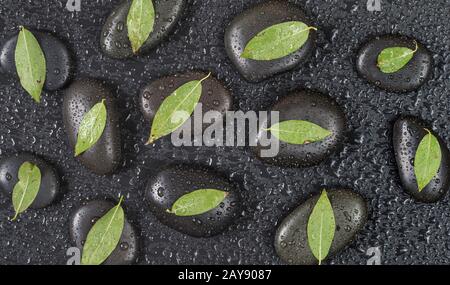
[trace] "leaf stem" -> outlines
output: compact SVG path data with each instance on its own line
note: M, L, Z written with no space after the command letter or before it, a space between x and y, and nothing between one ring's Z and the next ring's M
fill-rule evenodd
M14 216L11 220L11 221L15 221L17 218L19 214L19 213L17 210Z
M124 199L124 197L125 196L121 195L119 200L119 204L118 202L117 206L120 206L122 203Z
M419 47L418 48L418 44L416 40L414 40L415 45L415 49L413 50L413 54L417 52Z

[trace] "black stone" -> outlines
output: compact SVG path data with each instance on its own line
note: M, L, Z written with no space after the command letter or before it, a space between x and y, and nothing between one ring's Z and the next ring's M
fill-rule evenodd
M320 195L316 195L302 204L286 217L278 227L275 238L275 248L278 255L283 261L289 264L304 265L311 265L318 264L318 260L314 256L311 251L308 243L307 232L307 226L310 215ZM334 211L336 226L336 232L329 253L328 258L336 254L351 242L355 236L364 226L366 222L368 214L367 206L365 201L360 195L349 190L342 189L326 190Z
M394 125L393 138L394 149L401 182L405 191L419 202L432 203L442 199L448 191L450 185L449 176L450 162L449 151L445 142L422 121L414 117L402 117L396 121ZM425 130L428 129L438 140L441 147L442 159L440 168L435 178L419 193L414 170L414 160L417 148L424 136L429 133Z
M126 0L120 4L117 8L115 8L106 21L103 27L100 41L103 52L110 57L120 59L131 57L133 54L128 36L127 23L127 17L131 4L131 0ZM186 0L153 0L156 18L153 30L146 42L143 45L139 51L139 54L144 54L155 47L169 35L176 25L181 16L186 4Z
M71 79L74 68L74 62L68 49L64 43L54 36L47 32L35 31L31 31L36 38L40 45L45 57L47 70L44 88L49 91L57 90L63 88ZM15 62L15 52L18 36L17 34L5 41L0 50L0 71L18 79Z
M426 47L417 40L411 37L396 35L384 35L372 39L363 45L358 54L356 67L361 76L371 83L387 91L400 92L407 92L416 90L427 81L431 74L432 70L432 56ZM377 65L377 60L380 53L385 49L391 47L407 47L414 50L416 41L418 45L418 49L414 56L408 64L400 70L394 73L386 74L381 71Z
M298 7L285 1L269 1L257 5L236 17L227 28L225 36L225 45L227 53L229 57L238 70L247 81L254 82L258 82L263 80L276 74L290 70L302 63L307 59L315 48L316 32L311 30L307 41L299 50L283 58L267 61L260 61L242 58L240 56L248 42L260 32L265 29L273 25L289 21L301 21L309 26L313 26L302 10Z
M111 201L92 201L76 210L76 211L71 218L69 231L72 241L78 248L82 249L90 230L97 220L104 216L109 210L115 206ZM105 260L104 265L128 265L134 263L138 256L138 249L139 245L137 235L133 226L125 219L123 231L119 242L117 246L110 256Z
M119 115L116 106L115 98L112 96L111 91L104 86L101 82L91 79L83 79L72 83L65 93L63 107L63 118L66 131L72 151L74 151L77 139L78 129L85 113L89 111L94 105L105 99L107 111L107 122L103 134L96 144L85 152L77 157L83 164L97 174L103 175L112 173L122 161L122 151L119 120Z
M174 92L177 88L190 81L204 79L208 74L201 72L188 72L183 74L178 74L161 78L151 83L144 88L140 95L140 102L141 110L146 120L152 121L162 102ZM218 116L213 119L220 120L219 115L225 117L227 111L228 111L232 108L233 102L230 92L223 86L222 82L211 76L202 82L202 94L199 101L202 105L203 114L209 111L218 111ZM207 128L210 124L203 124L203 129ZM191 124L194 125L194 120L191 120ZM193 126L191 130L195 130Z
M263 161L281 166L292 167L306 167L319 164L337 150L344 140L344 135L346 128L346 119L343 112L334 99L322 94L311 91L304 90L293 93L283 98L271 108L271 111L279 111L279 122L290 120L305 120L316 124L332 132L330 136L321 141L300 145L291 144L281 141L279 143L279 153L274 157L261 157L261 150L271 148L269 147L262 147L259 142L261 137L267 137L266 126L271 126L270 119L265 120L260 118L259 129L256 139L258 145L252 149Z
M151 210L160 222L180 232L196 237L208 237L216 235L224 231L236 218L240 213L240 198L234 186L226 179L205 169L189 166L182 165L165 169L149 180L146 189L146 194ZM230 193L218 207L203 214L192 217L180 217L170 213L166 212L182 196L186 194L199 189L215 189L229 192Z
M41 184L37 195L30 207L36 209L47 207L56 199L60 191L60 179L54 168L42 159L34 155L27 153L22 153L1 159L0 162L0 187L6 196L10 199L14 188L18 181L18 172L21 165L25 162L30 162L38 166L41 172Z

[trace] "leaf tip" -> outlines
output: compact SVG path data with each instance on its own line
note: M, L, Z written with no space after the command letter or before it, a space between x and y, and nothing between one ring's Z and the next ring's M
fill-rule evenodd
M145 144L145 145L149 145L154 143L158 138L153 135L151 135L149 139Z
M41 98L40 94L36 94L32 96L35 102L39 104L40 102L41 104Z
M132 51L134 55L138 55L140 48L141 47L137 47L133 45L132 47Z
M241 53L240 57L246 59L251 59L251 53L246 49Z

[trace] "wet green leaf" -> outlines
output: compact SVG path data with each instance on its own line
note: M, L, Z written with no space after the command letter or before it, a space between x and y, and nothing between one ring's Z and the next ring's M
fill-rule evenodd
M41 183L41 173L39 167L29 162L24 162L20 167L18 173L18 181L13 190L12 196L12 200L13 206L15 210L15 215L12 219L13 221L17 218L19 214L23 212L32 204L36 197L39 191Z
M418 186L418 189L420 193L434 178L437 174L440 168L442 155L440 145L436 137L427 129L428 134L424 136L419 145L416 152L414 162L414 170Z
M153 30L155 21L155 13L154 6L152 0L133 0L127 17L127 22L128 36L131 43L132 49L134 53L137 53L142 46L147 40Z
M313 254L319 262L319 265L327 257L334 238L336 226L334 212L330 201L325 190L323 190L316 204L313 209L309 218L307 227L308 243Z
M200 99L202 92L202 82L208 78L209 78L210 74L201 80L196 80L186 83L177 89L163 101L156 114L153 120L150 138L147 144L150 144L162 137L171 133L177 129L187 121L192 114Z
M310 30L317 30L316 28L307 26L305 23L297 21L290 21L277 24L269 27L260 32L252 39L248 42L241 56L243 58L265 61L277 59L284 57L293 53L300 49L306 42L309 36Z
M119 243L123 231L125 218L123 209L121 205L123 198L121 196L119 203L111 209L93 225L89 232L83 248L81 264L86 265L100 265L106 260L115 249Z
M107 115L105 101L104 99L92 107L90 111L85 114L82 120L78 131L77 142L75 148L75 156L79 155L95 145L102 135L106 125Z
M173 204L172 209L167 211L178 216L193 216L202 214L207 212L217 207L225 198L228 194L228 192L212 189L201 189L189 193L181 197Z
M415 50L405 47L392 47L384 49L378 56L378 66L380 70L384 73L394 73L400 70L409 63L418 49L418 46L416 42L416 46Z
M46 60L43 52L37 40L32 33L22 26L20 30L15 51L15 63L17 72L22 86L32 97L38 104L40 101L42 91L46 78Z
M307 121L301 120L288 120L276 124L272 126L268 130L276 137L282 141L292 144L298 144L300 145L320 141L326 138L332 134L331 132L313 123Z

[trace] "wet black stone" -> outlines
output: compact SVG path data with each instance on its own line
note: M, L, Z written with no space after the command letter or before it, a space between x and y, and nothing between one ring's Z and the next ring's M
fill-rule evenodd
M431 128L427 127L426 123L415 117L402 117L395 122L393 134L393 142L395 154L401 182L405 191L415 199L420 202L431 203L442 199L448 191L450 185L449 176L450 162L449 151L445 143ZM429 133L424 129L428 129L438 140L441 147L442 159L441 165L437 175L421 192L419 192L414 171L414 158L418 147L424 136Z
M107 122L103 134L97 143L85 152L77 157L83 164L95 173L100 175L113 173L121 162L122 156L119 116L116 106L115 99L112 95L110 90L105 87L101 82L91 79L82 79L71 84L65 93L63 107L63 115L64 123L73 155L77 139L78 129L84 115L87 112L97 103L99 103L104 98L107 110Z
M165 77L152 82L143 89L140 95L140 102L141 110L146 120L152 121L162 102L178 88L189 81L204 79L208 74L201 72L186 72L188 73L174 75ZM222 83L214 77L210 76L209 78L202 82L202 94L199 101L202 105L203 114L209 111L218 111L223 118L232 107L233 101L230 92L224 87ZM210 124L203 124L203 129L207 128ZM214 120L220 119L218 115ZM191 120L192 126L195 120Z
M0 188L10 200L14 187L18 181L18 172L21 165L25 162L30 162L38 166L41 172L41 183L39 191L35 199L30 207L35 209L47 207L56 199L60 191L60 179L54 168L42 159L34 155L27 153L23 153L3 158L0 162Z
M373 39L364 44L358 53L356 66L358 71L361 76L371 83L387 91L400 92L407 92L416 90L427 81L431 74L432 68L432 56L426 47L417 40L411 37L396 35L384 35ZM381 72L377 65L378 56L385 48L394 47L407 47L413 50L415 49L415 40L418 45L418 49L414 56L408 64L400 70L394 73L388 74Z
M273 25L288 21L301 21L309 26L313 26L302 10L297 6L284 1L269 1L255 6L236 17L227 28L225 36L225 45L227 53L229 57L238 70L246 80L253 82L261 81L276 74L287 71L292 69L300 64L305 62L315 48L316 32L311 30L307 42L298 51L283 58L269 61L260 61L242 58L241 59L240 55L249 41L261 31Z
M310 215L320 195L316 195L302 204L286 217L282 222L278 228L275 237L275 248L278 255L285 263L300 265L313 265L319 263L312 253L309 246L307 236L307 226ZM334 211L336 226L336 232L329 253L328 258L336 254L351 242L355 236L364 226L366 222L368 214L367 206L365 201L360 195L349 190L340 189L326 191L330 200Z
M162 223L180 232L196 237L208 237L216 235L226 230L239 214L241 206L240 197L235 188L228 180L217 174L205 169L191 166L182 165L169 168L162 171L154 177L150 178L146 187L146 195L152 212L158 219ZM171 209L173 204L182 196L196 190L209 188L226 191L230 193L225 199L217 208L203 214L192 217L179 217L173 214L167 213L166 210Z
M39 43L45 55L47 68L46 79L44 86L45 89L51 91L57 90L62 88L70 81L74 67L74 62L68 49L62 41L49 33L37 31L32 31ZM15 52L18 34L17 34L4 42L0 49L0 71L4 73L19 79L17 74L15 62Z
M103 52L110 57L119 59L131 57L133 54L128 36L127 24L127 17L131 4L131 0L126 0L114 9L104 24L100 41ZM153 2L156 16L154 28L148 39L140 49L139 54L144 54L155 47L169 35L174 28L181 16L186 4L186 0L154 0Z
M116 204L109 201L92 201L76 210L76 211L71 218L70 223L69 230L72 241L78 248L82 249L90 230L97 220L105 215ZM134 263L138 256L138 238L134 228L125 217L123 232L117 247L105 261L103 265L128 265Z
M321 141L302 145L298 145L290 144L280 141L278 155L274 157L261 157L261 150L271 148L269 147L262 147L259 142L261 137L267 137L267 132L263 129L271 125L270 118L265 120L261 120L259 124L260 128L256 137L257 146L252 149L263 161L281 166L292 167L306 167L319 164L337 150L342 143L344 138L346 127L346 119L342 110L332 98L322 94L307 90L303 90L291 94L283 98L271 108L271 111L279 111L279 122L290 120L305 120L316 124L332 132L330 136ZM266 120L267 124L263 124Z

